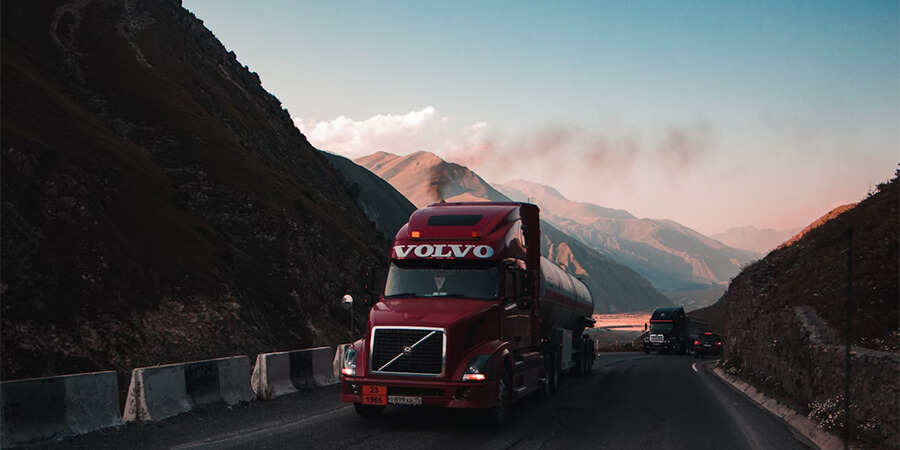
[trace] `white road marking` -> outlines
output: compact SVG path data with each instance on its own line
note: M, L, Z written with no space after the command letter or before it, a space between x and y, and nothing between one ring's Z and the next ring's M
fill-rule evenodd
M693 362L692 367L695 372L698 372L698 370L695 362L694 364Z

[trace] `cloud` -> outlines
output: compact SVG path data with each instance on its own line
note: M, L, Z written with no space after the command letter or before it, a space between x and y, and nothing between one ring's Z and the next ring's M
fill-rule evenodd
M403 115L380 114L365 120L357 121L344 116L328 121L318 121L294 118L295 126L303 132L311 143L317 148L355 158L379 151L404 154L422 150L435 151L442 141L451 138L453 134L446 117L442 117L435 108L429 106L419 111L413 111Z
M364 120L356 120L342 116L329 121L316 121L294 118L295 124L317 148L355 158L381 151L402 155L420 151L432 152L449 161L469 167L488 180L499 182L520 178L548 184L571 184L578 180L591 189L598 189L646 175L650 170L660 174L677 175L703 162L714 146L712 127L707 122L670 126L657 133L600 130L576 124L554 123L513 134L496 131L484 122L460 126L431 106L402 115L380 114ZM678 182L674 175L670 182Z
M655 157L662 161L667 169L675 171L683 171L692 167L702 160L709 152L713 145L713 138L710 126L706 122L689 127L671 128L666 132L658 146Z

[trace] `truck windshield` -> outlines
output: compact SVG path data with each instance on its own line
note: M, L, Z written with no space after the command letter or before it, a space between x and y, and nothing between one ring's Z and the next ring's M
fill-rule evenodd
M650 329L651 333L662 333L669 332L673 331L673 323L650 323Z
M391 263L386 280L384 298L413 297L450 297L492 300L499 296L499 269L496 263L473 261L443 261L427 260L425 261L396 261Z

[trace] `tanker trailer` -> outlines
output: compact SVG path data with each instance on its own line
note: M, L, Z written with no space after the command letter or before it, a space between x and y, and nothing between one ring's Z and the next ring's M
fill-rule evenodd
M589 340L582 337L583 328L592 326L593 299L585 284L540 256L540 211L534 204L507 202L479 203L438 203L415 211L395 237L382 289L372 289L365 302L371 307L364 337L348 346L341 363L341 401L353 403L358 414L365 417L379 415L387 405L419 405L478 410L497 426L505 421L510 405L534 391L549 395L555 391L561 370L570 369L575 373L589 373L594 354ZM371 272L369 287L381 278Z

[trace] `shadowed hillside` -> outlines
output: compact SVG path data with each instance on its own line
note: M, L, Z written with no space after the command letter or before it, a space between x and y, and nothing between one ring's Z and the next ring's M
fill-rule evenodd
M175 0L112 0L85 2L11 0L2 2L2 281L2 379L10 379L109 369L127 375L133 367L333 344L346 339L346 313L336 303L342 294L362 291L362 268L385 259L387 243L356 204L340 178L296 128L278 100L261 87L259 77L245 67L192 15Z
M321 151L322 156L326 158L330 165L339 171L344 179L347 190L378 229L382 232L387 240L393 240L396 233L408 220L410 215L415 211L416 207L396 189L384 180L365 168L344 157Z

